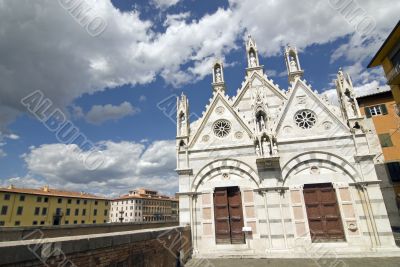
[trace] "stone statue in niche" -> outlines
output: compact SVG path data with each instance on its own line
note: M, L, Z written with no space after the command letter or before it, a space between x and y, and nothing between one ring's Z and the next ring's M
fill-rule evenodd
M220 67L217 67L215 70L215 78L216 82L222 82L222 78L221 71Z
M263 144L262 144L264 155L264 157L269 157L271 154L270 143L267 139L267 138L264 137L263 140Z
M290 59L290 70L292 71L296 71L298 70L297 65L293 56L291 56Z
M181 134L181 135L185 135L186 121L185 116L183 113L180 117L181 123L180 121L181 127L180 126Z
M273 143L272 155L275 156L279 155L278 154L278 148L275 140Z
M258 144L256 146L256 152L257 156L261 156L260 148Z
M253 51L251 51L250 54L250 67L255 67L257 66L256 61L256 59Z
M261 131L265 129L265 125L264 118L265 117L261 116L260 121L260 125Z

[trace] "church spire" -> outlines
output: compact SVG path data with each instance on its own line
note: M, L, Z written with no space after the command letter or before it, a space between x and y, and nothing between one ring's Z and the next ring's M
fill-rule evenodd
M212 70L213 78L212 86L214 92L222 92L224 95L226 88L224 78L223 65L222 61L219 59L214 62Z
M343 72L340 67L337 74L337 78L335 81L338 98L340 106L343 116L347 121L350 128L354 131L363 130L364 126L364 119L361 114L354 89L349 74Z
M177 137L187 137L189 134L189 120L188 116L189 110L189 105L187 97L182 93L181 97L177 97Z
M300 78L303 76L304 72L301 68L297 50L296 47L292 47L288 45L285 49L285 59L288 75L288 79L291 84L298 78Z
M246 50L248 65L247 72L248 74L253 71L257 71L258 72L262 75L263 74L262 67L259 63L258 51L257 48L255 40L250 36L252 35L248 35L248 38L246 42Z

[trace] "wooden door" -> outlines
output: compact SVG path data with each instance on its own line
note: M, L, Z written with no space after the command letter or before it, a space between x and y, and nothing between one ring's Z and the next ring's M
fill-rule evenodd
M215 228L216 244L231 243L230 234L230 223L229 216L228 197L226 188L216 188L214 194L214 208Z
M240 191L238 187L230 187L226 188L216 188L214 194L214 210L215 226L216 244L244 244L244 235L242 231L244 224L242 205Z
M345 241L345 237L339 209L336 196L336 193L331 183L327 184L312 184L304 186L304 196L310 231L313 242Z
M231 244L244 244L244 234L242 230L244 223L242 206L241 197L241 193L238 187L228 187L227 192L228 190L228 200L230 220Z

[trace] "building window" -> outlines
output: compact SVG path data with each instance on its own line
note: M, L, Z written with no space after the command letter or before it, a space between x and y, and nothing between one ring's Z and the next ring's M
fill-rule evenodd
M400 182L400 162L389 162L391 163L386 163L387 168L392 182Z
M69 221L67 220L66 219L65 224L69 224Z
M58 198L58 203L61 204L62 202L62 198Z
M45 203L49 202L48 201L48 197L45 197L44 200Z
M221 138L225 137L230 133L231 129L231 123L228 121L224 119L223 119L216 121L213 125L213 129L214 133L216 136Z
M83 209L82 212L82 216L85 216L86 214L86 209Z
M104 216L107 216L108 214L108 210L104 210Z
M94 216L97 216L97 209L94 209Z
M105 205L108 205L110 203L107 201L106 200Z
M62 212L61 208L56 208L56 215L60 216L62 213Z
M76 201L76 204L80 204L80 200L78 198Z
M42 215L46 215L47 213L47 208L43 208L42 211Z
M8 206L2 206L1 213L1 215L6 215L8 210Z
M68 199L67 203L70 204L72 203L72 200L70 199Z
M37 197L37 202L42 202L42 197Z
M379 134L378 136L380 141L380 143L383 148L386 147L392 147L393 145L391 138L391 135L387 133L383 134Z
M22 215L23 209L22 205L21 207L20 205L17 209L17 215Z
M74 224L77 224L77 220L74 220Z
M40 211L40 207L35 207L34 215L39 215Z
M388 114L387 108L385 104L380 104L382 105L378 105L367 107L365 107L365 113L367 118L369 118L373 116L377 116L384 115Z
M87 204L87 200L84 200L83 203L85 206Z
M98 205L98 201L96 199L95 204L96 205Z
M37 221L33 221L32 224L33 225L37 225L39 223Z
M81 224L85 224L85 220L83 220L82 219Z
M75 216L78 216L79 214L79 209L75 209Z
M20 195L19 199L21 202L25 201L25 195Z
M19 226L20 225L20 221L15 221L15 226Z
M44 225L45 223L45 221L41 221L40 224L40 225Z
M316 123L317 118L314 112L310 110L299 110L295 115L294 119L297 126L303 129L309 129L313 127Z
M4 196L4 200L10 200L10 194L5 194Z
M4 221L0 221L0 226L4 226L5 224L5 222Z
M70 214L70 208L67 208L66 211L66 216L69 216Z

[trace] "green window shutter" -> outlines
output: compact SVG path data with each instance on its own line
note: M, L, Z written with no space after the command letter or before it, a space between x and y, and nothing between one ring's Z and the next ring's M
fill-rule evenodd
M378 135L381 145L383 148L386 147L392 147L393 145L390 134L386 133L384 134L380 134Z
M371 118L372 117L371 114L369 107L365 107L364 110L365 110L365 114L367 118Z
M385 104L381 104L380 106L381 106L382 113L383 115L387 115L388 113L388 112L387 108Z

